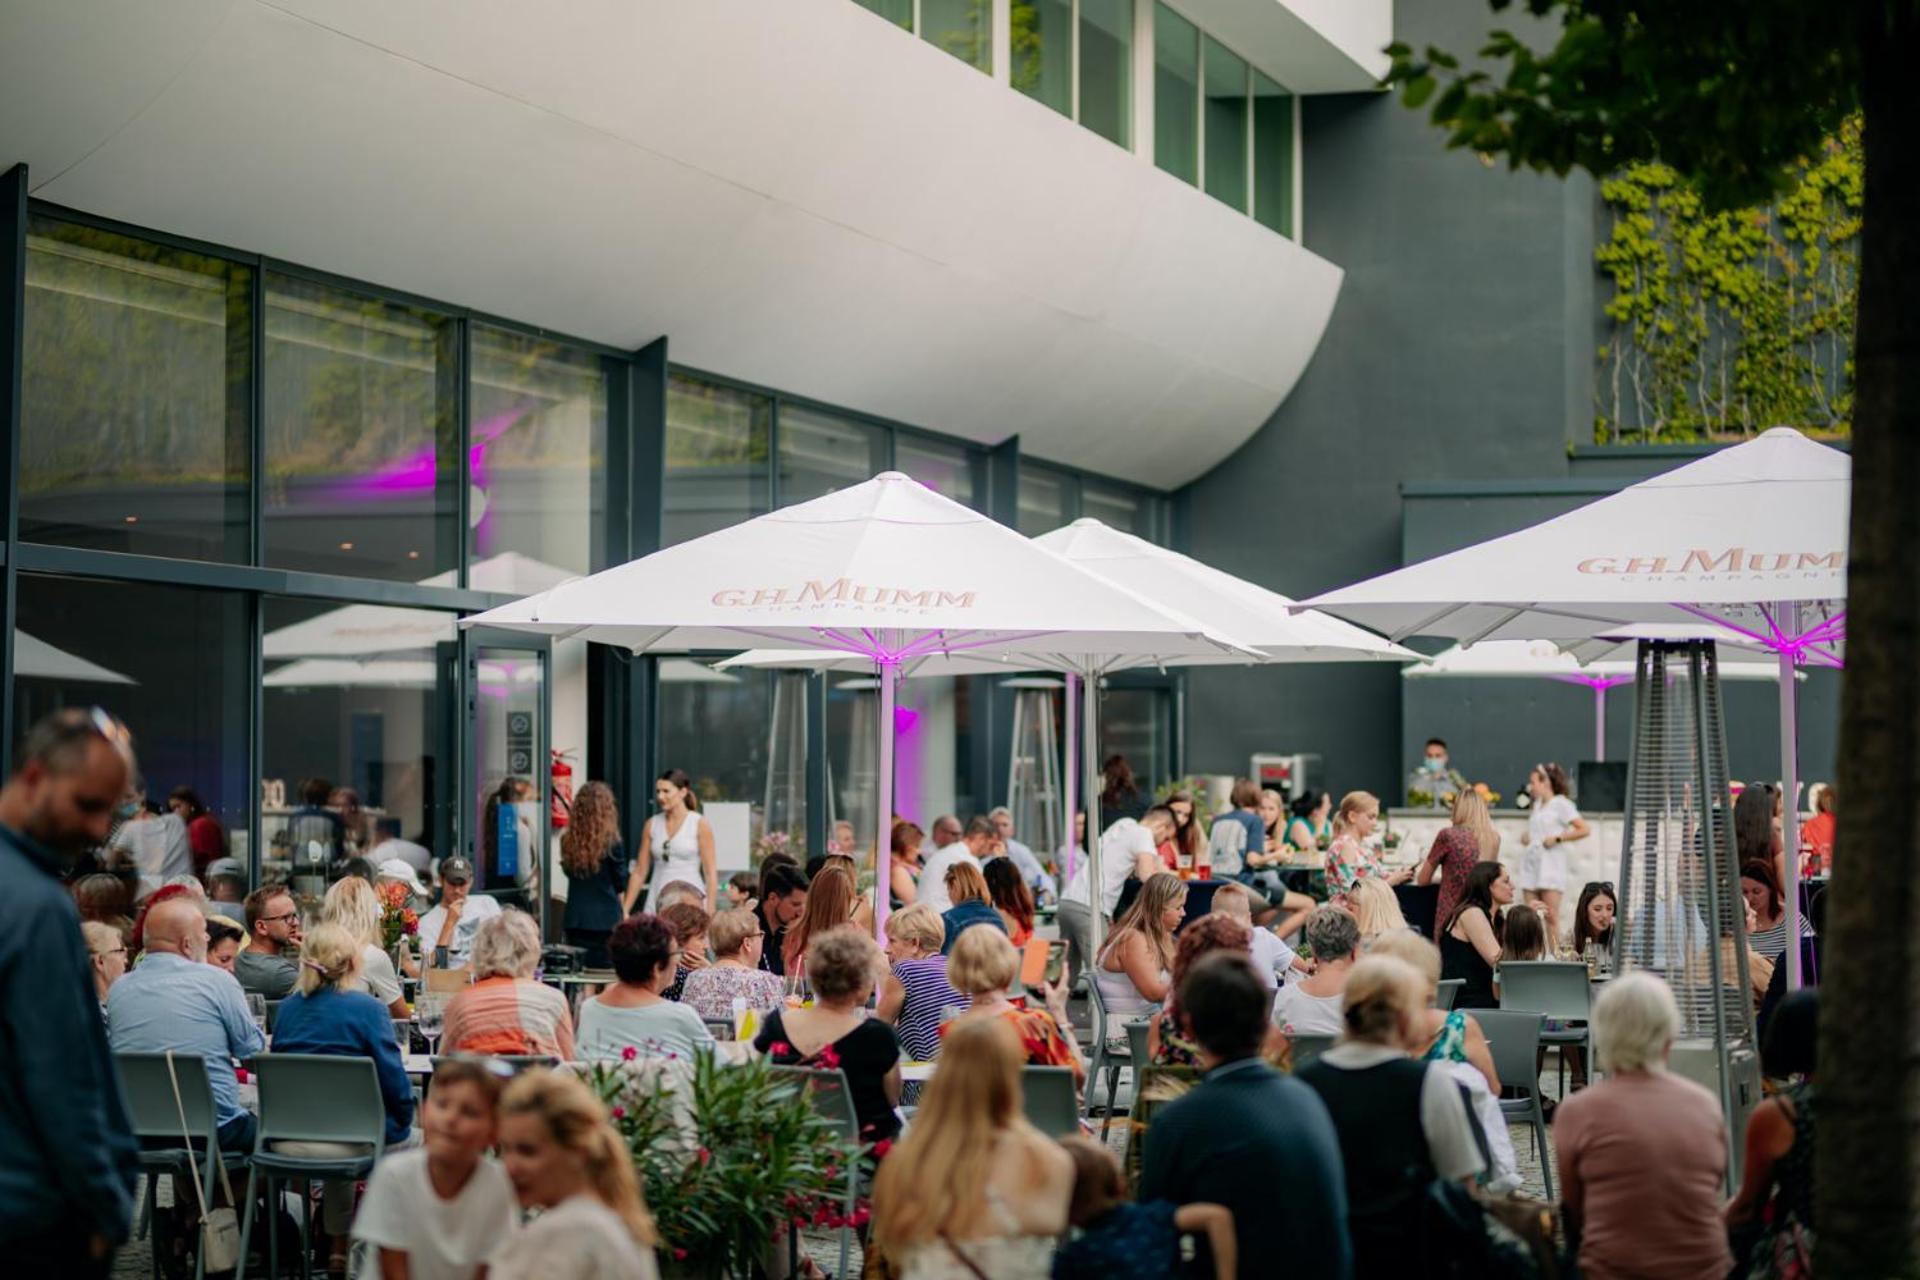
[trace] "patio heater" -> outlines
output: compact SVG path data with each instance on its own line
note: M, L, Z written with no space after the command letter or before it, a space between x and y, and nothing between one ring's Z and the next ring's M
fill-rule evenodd
M1745 1118L1758 1100L1759 1086L1743 902L1739 885L1718 662L1712 642L1642 640L1637 655L1634 747L1629 766L1613 957L1615 972L1643 969L1661 976L1673 990L1682 1020L1672 1066L1717 1093L1727 1120L1730 1186L1737 1185Z
M784 832L795 841L804 841L807 828L806 802L807 734L807 673L798 671L775 672L768 737L767 770L761 819L763 832Z
M1056 729L1056 696L1064 687L1064 680L1044 677L1019 677L1002 681L1002 687L1012 691L1011 742L1007 796L1016 831L1022 834L1044 861L1047 855L1045 844L1053 840L1061 829L1062 775L1060 746Z

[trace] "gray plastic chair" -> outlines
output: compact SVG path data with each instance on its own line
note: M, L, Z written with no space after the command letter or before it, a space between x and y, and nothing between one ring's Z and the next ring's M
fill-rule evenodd
M138 1161L147 1174L143 1215L151 1225L156 1205L155 1177L163 1173L175 1177L176 1200L183 1205L191 1203L192 1164L181 1125L181 1110L186 1114L186 1130L195 1136L203 1194L211 1204L218 1175L213 1161L206 1154L218 1149L218 1123L205 1059L176 1052L172 1057L180 1092L177 1104L165 1053L124 1053L114 1054L133 1132L137 1139L167 1139L174 1144L166 1148L140 1148ZM195 1234L196 1277L204 1277L204 1259ZM155 1279L161 1275L159 1248L149 1247ZM245 1165L245 1157L223 1156L230 1165Z
M1076 1096L1072 1070L1067 1067L1029 1065L1023 1068L1021 1076L1024 1110L1027 1120L1047 1136L1057 1138L1068 1136L1079 1132L1079 1103Z
M859 1126L849 1086L843 1071L776 1065L769 1068L774 1075L790 1079L806 1090L816 1113L834 1126L840 1137L849 1142L860 1143ZM849 1161L842 1216L851 1216L857 1205L860 1173L858 1161ZM839 1230L839 1265L834 1275L848 1276L852 1229L843 1225ZM798 1232L789 1232L790 1249L797 1249Z
M1140 1094L1141 1073L1151 1064L1152 1057L1149 1047L1150 1023L1145 1020L1136 1020L1125 1024L1132 1067L1131 1072L1131 1094L1128 1101L1127 1114L1131 1120Z
M1557 1055L1561 1094L1565 1096L1565 1045L1582 1045L1587 1063L1592 1060L1589 1024L1592 997L1591 980L1584 961L1503 961L1499 968L1500 1008L1540 1013L1543 1017L1574 1024L1557 1030L1542 1028L1541 1043L1561 1047Z
M321 1055L265 1054L252 1059L259 1090L258 1137L253 1155L243 1239L250 1239L252 1219L259 1199L254 1193L253 1178L265 1178L264 1196L269 1205L276 1205L275 1184L296 1183L302 1188L304 1211L300 1222L302 1280L311 1275L311 1202L307 1194L313 1181L366 1179L384 1152L386 1112L374 1062L371 1058ZM323 1141L367 1147L363 1154L322 1157L284 1155L270 1148L277 1141ZM269 1276L279 1279L277 1222L269 1220ZM235 1280L245 1280L244 1257Z
M1532 1011L1477 1009L1472 1012L1487 1039L1495 1070L1503 1086L1526 1090L1525 1098L1502 1098L1497 1101L1503 1116L1521 1119L1532 1126L1535 1152L1540 1163L1547 1200L1553 1199L1555 1193L1539 1079L1539 1059L1542 1015Z
M1089 975L1088 988L1093 1033L1092 1054L1086 1090L1084 1113L1090 1120L1096 1090L1102 1073L1106 1072L1106 1099L1102 1130L1103 1139L1110 1126L1120 1070L1135 1062L1131 1053L1117 1053L1109 1048L1107 1040L1110 1016L1096 980Z
M1464 984L1464 979L1443 979L1438 983L1433 1004L1434 1008L1443 1011L1450 1011L1454 1008L1458 995Z
M1294 1071L1313 1062L1336 1043L1337 1037L1325 1034L1297 1033L1291 1037L1292 1055L1292 1064Z

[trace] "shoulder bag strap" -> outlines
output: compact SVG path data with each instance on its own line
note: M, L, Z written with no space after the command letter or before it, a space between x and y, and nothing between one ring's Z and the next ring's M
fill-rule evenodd
M946 1245L953 1256L978 1280L990 1280L986 1274L959 1246L946 1231L942 1230L939 1237Z
M193 1137L184 1113L184 1106L176 1071L173 1051L167 1050L165 1056L185 1146L189 1161L195 1195L203 1221L208 1216L203 1187L193 1152ZM230 1204L234 1202L232 1189L219 1151L217 1130L208 1156L217 1166L222 1187Z

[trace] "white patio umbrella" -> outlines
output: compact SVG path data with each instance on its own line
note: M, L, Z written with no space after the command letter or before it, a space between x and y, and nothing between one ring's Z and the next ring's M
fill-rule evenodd
M1433 656L1428 663L1409 666L1402 674L1407 678L1523 678L1550 679L1586 687L1592 692L1594 709L1594 760L1605 760L1606 700L1610 689L1635 680L1636 666L1633 655L1641 635L1628 638L1604 638L1589 643L1584 650L1603 655L1585 663L1576 654L1549 641L1487 641L1468 647L1456 645ZM1772 655L1737 646L1745 638L1723 628L1645 628L1661 634L1643 638L1710 639L1719 642L1719 670L1723 679L1779 679L1778 662Z
M1573 511L1514 533L1312 598L1306 604L1385 631L1396 640L1415 635L1446 636L1470 644L1498 639L1579 641L1616 632L1621 625L1683 625L1703 621L1731 629L1779 655L1781 744L1786 803L1783 838L1787 850L1789 937L1799 930L1796 723L1794 664L1840 667L1843 655L1851 463L1848 455L1776 427L1753 439L1634 485ZM1799 948L1787 949L1790 984L1799 985Z
M620 645L638 652L734 648L757 642L859 653L880 676L880 788L876 852L890 845L893 692L902 664L937 653L993 654L1055 644L1156 658L1235 650L1235 640L1151 605L899 472L889 472L835 493L773 512L464 620L462 625L497 627ZM876 893L876 927L885 922L886 894Z
M133 684L138 682L123 674L61 649L31 634L16 629L14 637L14 673L17 678L37 678L65 681L116 684Z
M1068 674L1066 724L1074 726L1072 702L1075 680L1082 686L1081 727L1084 796L1089 813L1098 818L1098 682L1112 672L1147 666L1239 665L1281 662L1416 661L1421 656L1342 620L1311 612L1296 612L1293 600L1087 517L1033 541L1144 602L1188 617L1234 639L1251 651L1197 650L1184 654L1142 654L1099 645L1097 636L1050 637L996 653L937 656L905 669L910 674L951 676L1041 670ZM841 667L850 655L755 651L720 665ZM1101 884L1098 822L1089 820L1089 884ZM1073 770L1069 765L1063 847L1072 850ZM1101 929L1100 912L1093 911L1096 947ZM1065 749L1071 762L1074 745L1070 738Z

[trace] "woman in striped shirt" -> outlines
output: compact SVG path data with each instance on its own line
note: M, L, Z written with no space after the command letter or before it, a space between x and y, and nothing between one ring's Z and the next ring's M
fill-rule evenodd
M891 966L882 983L877 1004L877 1016L893 1026L911 1061L928 1061L937 1056L941 1043L939 1031L942 1009L967 1007L967 999L954 989L947 977L948 957L942 953L946 933L940 915L924 904L914 904L890 915L886 923L887 943L886 952Z
M1749 950L1769 960L1776 960L1784 953L1787 943L1787 926L1784 895L1773 860L1754 859L1745 863L1740 871L1742 895L1755 916L1755 926L1749 937ZM1803 913L1799 921L1801 937L1811 937L1815 932Z

